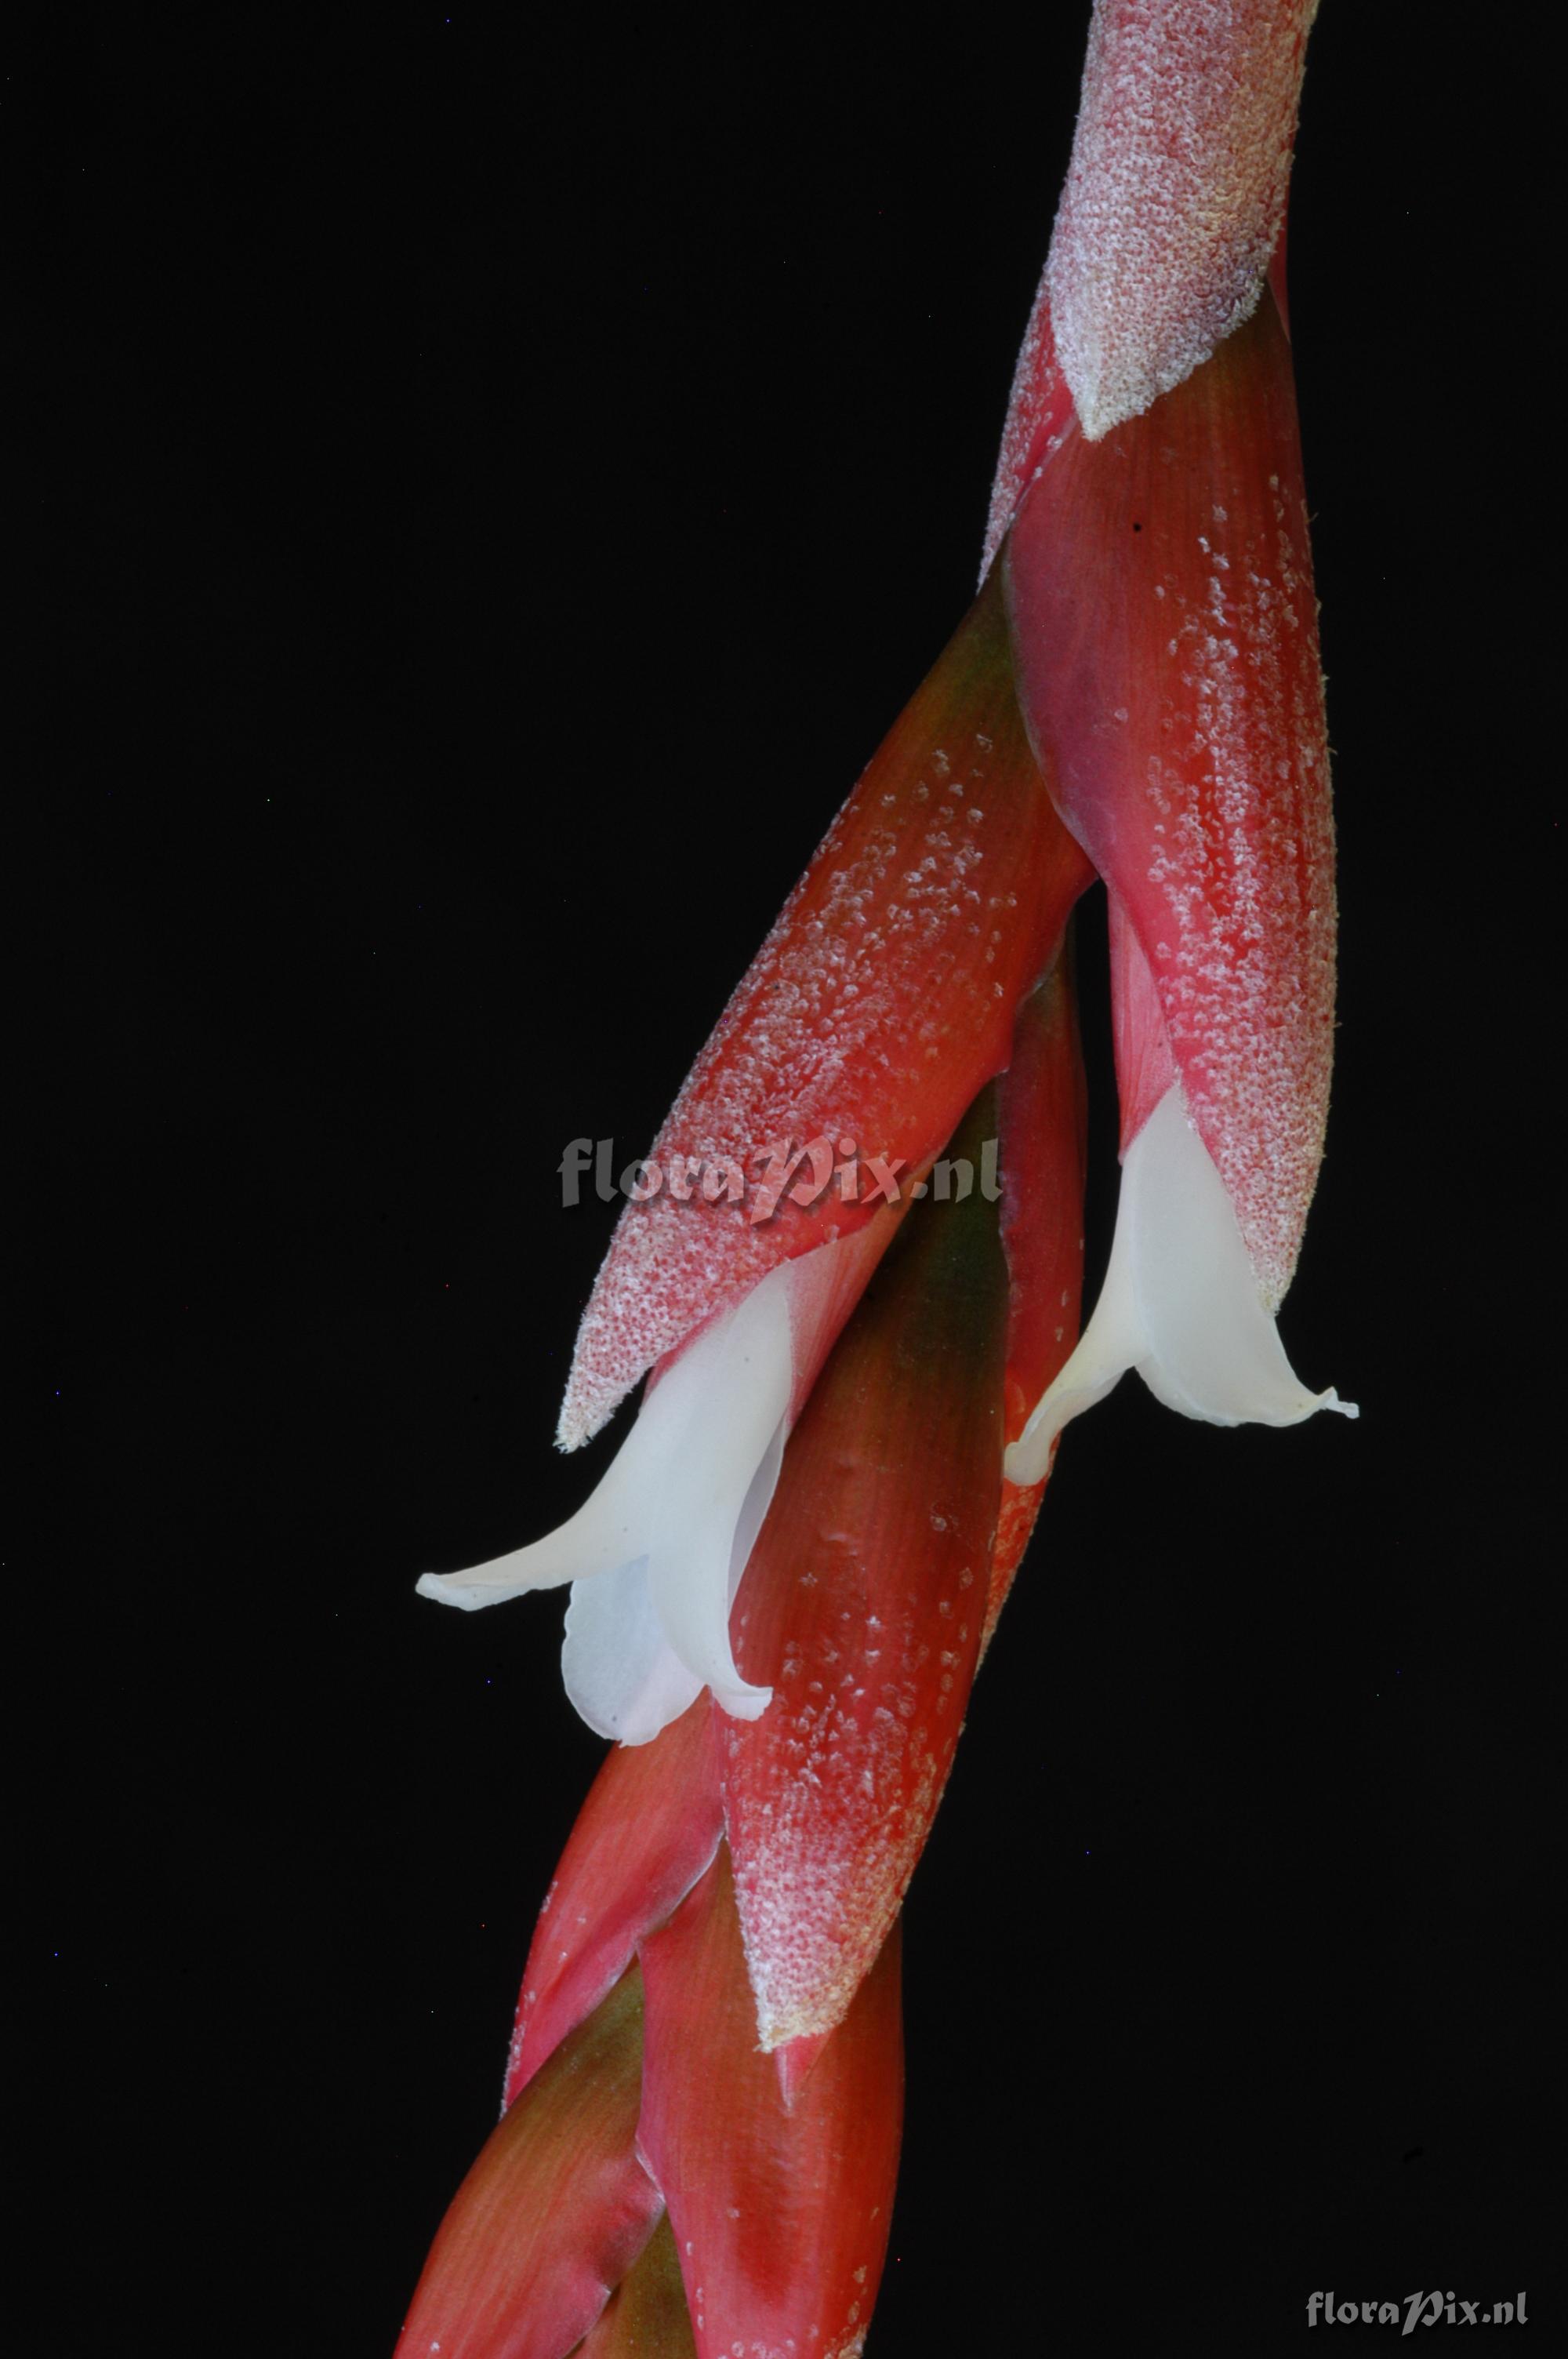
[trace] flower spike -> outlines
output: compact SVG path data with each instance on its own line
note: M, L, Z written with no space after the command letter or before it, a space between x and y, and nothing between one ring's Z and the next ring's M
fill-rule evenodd
M946 1786L974 1680L1033 1527L1063 1425L1135 1367L1162 1401L1196 1419L1290 1425L1340 1402L1296 1379L1276 1330L1321 1159L1332 1049L1335 922L1327 753L1283 288L1283 214L1310 0L1097 0L1071 171L1014 385L977 601L844 807L684 1086L649 1158L683 1183L624 1211L581 1327L557 1440L575 1449L647 1377L638 1415L596 1492L558 1531L486 1567L422 1580L423 1593L465 1607L569 1583L564 1667L571 1701L615 1745L589 1794L541 1912L520 1994L501 2123L451 2206L416 2293L403 2349L460 2348L472 2359L732 2359L739 2352L855 2359L885 2256L902 2122L900 1908ZM1123 1180L1106 1285L1080 1341L1086 1112L1066 919L1097 873L1106 885ZM786 1169L761 1212L744 1186L761 1154Z

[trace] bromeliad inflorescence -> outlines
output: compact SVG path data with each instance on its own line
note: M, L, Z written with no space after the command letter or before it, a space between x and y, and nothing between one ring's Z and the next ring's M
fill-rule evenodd
M974 1675L1028 1539L1063 1426L1134 1366L1169 1405L1212 1422L1291 1424L1338 1401L1295 1378L1276 1331L1322 1153L1333 1034L1334 908L1327 752L1281 266L1284 206L1311 0L1098 0L1068 179L1012 390L978 598L838 817L683 1089L652 1151L663 1169L746 1167L796 1140L843 1138L914 1183L896 1190L787 1190L763 1222L729 1190L675 1190L624 1209L582 1325L557 1438L576 1448L647 1377L639 1416L598 1490L559 1530L487 1566L422 1580L425 1593L469 1607L568 1582L567 1691L589 1725L616 1741L568 1844L524 1973L501 2125L453 2204L416 2293L404 2347L482 2354L860 2349L886 2247L899 2134L898 1910L942 1793ZM1098 875L1108 890L1123 1184L1107 1283L1079 1341L1084 1117L1066 933L1074 902ZM944 1203L919 1184L944 1153L979 1159L992 1140L1002 1189Z

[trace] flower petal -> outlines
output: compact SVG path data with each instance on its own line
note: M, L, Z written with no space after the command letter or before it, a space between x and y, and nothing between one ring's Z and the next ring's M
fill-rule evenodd
M703 1690L703 1681L690 1671L670 1646L651 1598L645 1556L620 1569L572 1583L561 1657L567 1696L584 1722L600 1735L633 1746L648 1743L687 1709Z
M655 1604L646 1557L619 1571L574 1583L567 1617L562 1669L568 1696L580 1715L595 1732L628 1745L644 1745L687 1708L705 1685L675 1651ZM786 1432L781 1420L751 1482L731 1538L725 1618L775 1488Z
M791 2107L786 2108L771 2059L760 2053L728 1854L724 1849L670 1923L642 1948L647 2005L641 2147L667 2204L700 2359L729 2359L733 2351L821 2354L819 2359L851 2359L870 2319L884 2260L902 2125L903 2081L897 1928Z
M769 1504L781 1461L793 1375L787 1300L787 1271L775 1271L735 1310L697 1341L653 1390L649 1406L656 1413L663 1394L682 1384L683 1371L707 1347L703 1417L666 1427L665 1459L655 1533L648 1552L647 1579L650 1601L673 1649L688 1669L709 1686L723 1709L751 1720L765 1709L772 1690L745 1683L734 1663L728 1632L731 1595ZM722 1454L708 1445L723 1436Z
M1358 1412L1333 1391L1308 1393L1289 1365L1274 1321L1261 1307L1235 1211L1186 1110L1180 1082L1173 1084L1126 1154L1110 1260L1099 1301L1081 1341L1006 1456L1007 1473L1014 1483L1040 1480L1060 1427L1107 1393L1128 1369L1135 1366L1160 1400L1187 1415L1227 1427L1245 1422L1291 1426L1328 1407L1353 1417Z
M591 1726L627 1741L643 1743L691 1699L665 1650L697 1685L709 1684L726 1709L752 1716L766 1708L768 1692L747 1685L734 1666L728 1634L731 1571L739 1532L750 1542L770 1496L795 1378L787 1272L780 1268L728 1314L713 1321L648 1391L633 1430L594 1494L576 1516L535 1545L464 1573L420 1578L420 1593L470 1610L533 1589L610 1579L611 1593L598 1603L584 1594L574 1607L568 1642L568 1686Z

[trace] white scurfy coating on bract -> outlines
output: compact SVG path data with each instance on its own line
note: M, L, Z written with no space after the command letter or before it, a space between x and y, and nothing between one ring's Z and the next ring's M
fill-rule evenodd
M1171 1047L1248 1245L1264 1310L1277 1312L1292 1277L1322 1158L1332 1071L1336 949L1333 821L1321 672L1292 659L1312 594L1305 511L1293 516L1276 478L1269 478L1270 518L1215 516L1198 545L1208 571L1202 603L1172 582L1161 603L1177 670L1167 679L1173 739L1205 748L1206 774L1199 785L1176 764L1151 755L1143 793L1158 814L1148 875L1164 903L1153 968ZM1229 916L1217 922L1213 878L1223 848Z
M919 1693L910 1679L888 1680L869 1729L829 1692L819 1702L801 1694L787 1658L778 1704L795 1732L799 1774L781 1781L767 1813L748 1827L744 1871L737 1874L737 1899L762 2049L772 2051L793 2038L829 2034L842 2021L881 1948L920 1858L951 1764L957 1730L913 1724ZM947 1694L934 1708L957 1719Z
M1056 351L1086 436L1096 440L1183 381L1255 310L1283 219L1305 47L1317 0L1097 0L1074 146L1044 275Z
M934 1066L968 1056L1004 1003L1005 930L1019 921L1009 879L1014 872L1019 818L993 739L979 730L917 764L869 767L773 927L683 1087L650 1152L663 1170L682 1156L716 1173L732 1163L751 1185L762 1151L778 1143L854 1136L864 1157L889 1149L885 1107L920 1093ZM780 1223L757 1219L754 1201L680 1201L668 1187L647 1201L625 1205L579 1328L557 1440L572 1451L596 1434L648 1366L681 1346L700 1319L752 1288L780 1258ZM880 1095L883 1110L868 1118L868 1093ZM824 1245L837 1234L830 1217L822 1222Z

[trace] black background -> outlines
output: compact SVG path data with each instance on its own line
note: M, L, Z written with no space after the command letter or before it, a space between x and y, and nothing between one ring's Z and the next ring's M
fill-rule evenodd
M1082 49L1078 9L816 27L785 16L532 25L520 11L107 11L11 79L13 237L38 271L13 356L43 401L16 477L47 659L14 817L20 928L36 928L18 1015L41 1053L41 1204L12 1247L44 1310L22 1330L34 1536L11 1549L27 1819L43 1831L22 2052L44 2066L43 2126L26 2163L52 2220L58 2351L385 2353L445 2203L489 2127L532 1918L600 1749L560 1694L553 1600L465 1618L416 1599L413 1580L541 1533L579 1501L614 1442L566 1461L549 1446L568 1350L613 1214L560 1208L557 1158L579 1135L639 1152L825 823L968 601L1008 384L1066 158ZM1548 658L1535 621L1561 525L1529 148L1482 25L1447 49L1426 12L1329 5L1313 43L1292 213L1292 297L1342 835L1342 1034L1330 1150L1284 1333L1303 1375L1360 1399L1362 1422L1229 1435L1174 1420L1131 1383L1072 1431L906 1913L909 2132L874 2354L1055 2348L1293 2348L1308 2296L1529 2295L1539 2323L1556 2314L1558 2015L1547 1960L1557 1422L1549 1374L1554 1090L1546 1028L1556 787L1538 748ZM1090 1270L1103 1263L1115 1190L1108 1025L1091 906L1082 959L1097 1106Z

